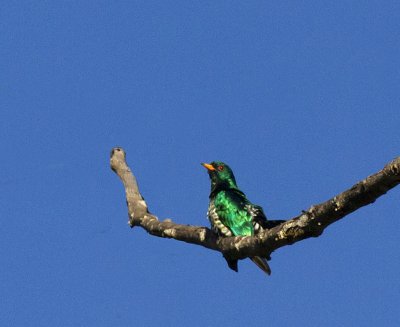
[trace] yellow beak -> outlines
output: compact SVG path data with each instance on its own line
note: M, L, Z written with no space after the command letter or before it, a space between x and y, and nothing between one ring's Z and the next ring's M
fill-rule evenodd
M211 164L203 163L200 164L205 167L207 170L212 171L216 170Z

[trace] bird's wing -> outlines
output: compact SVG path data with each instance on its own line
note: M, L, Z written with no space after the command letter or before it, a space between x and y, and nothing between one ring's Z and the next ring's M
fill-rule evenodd
M284 220L268 220L264 212L262 207L260 206L249 203L247 207L253 218L253 223L255 231L255 235L263 230L270 229L284 222Z
M211 224L212 229L218 234L222 234L224 236L229 237L233 236L233 234L231 230L221 222L221 220L218 214L213 200L210 202L208 210L207 215Z
M265 229L266 229L267 219L261 206L255 205L249 202L246 206L247 211L249 212L252 217L253 224L255 232L255 234Z
M249 236L254 235L254 228L252 222L253 219L252 216L245 207L246 205L246 201L245 197L238 193L234 192L224 191L220 191L216 196L214 200L215 212L219 220L223 226L228 228L235 236L243 235L241 236ZM221 230L221 228L217 227Z

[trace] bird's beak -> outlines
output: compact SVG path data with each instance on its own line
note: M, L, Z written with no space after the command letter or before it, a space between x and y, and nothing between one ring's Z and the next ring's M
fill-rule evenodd
M212 171L216 170L211 164L203 163L200 164L205 167L208 171Z

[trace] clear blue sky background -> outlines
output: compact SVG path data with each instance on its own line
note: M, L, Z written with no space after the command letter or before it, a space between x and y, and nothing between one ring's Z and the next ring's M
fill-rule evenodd
M0 273L0 326L15 326L400 326L399 188L328 228L322 236L280 249L271 257L272 277L267 277L248 260L241 261L239 273L230 272L220 254L200 247L148 236L142 229L128 229L123 185L109 168L109 152L113 146L123 146L151 210L162 219L171 218L180 223L207 226L206 213L210 181L200 161L225 160L234 170L240 187L273 218L290 218L313 204L321 203L377 170L399 154L400 98L400 6L398 1L146 1L4 1L0 8L0 107L1 184Z

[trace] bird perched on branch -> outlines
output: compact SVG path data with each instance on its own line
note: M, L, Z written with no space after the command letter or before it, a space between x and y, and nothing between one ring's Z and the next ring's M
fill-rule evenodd
M271 228L283 222L282 220L268 221L264 213L262 207L251 203L246 197L244 193L238 188L234 175L231 169L226 163L215 161L209 164L201 163L208 171L211 182L210 202L207 214L212 227L215 232L224 237L239 236L253 236L266 229ZM270 276L271 272L266 257L255 256L250 258L256 265ZM233 270L238 271L237 264L237 260L231 260L226 258L229 266Z

